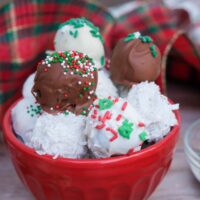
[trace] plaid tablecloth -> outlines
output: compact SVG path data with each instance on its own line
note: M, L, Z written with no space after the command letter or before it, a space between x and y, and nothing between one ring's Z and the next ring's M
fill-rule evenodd
M54 35L60 23L72 17L85 17L90 20L99 27L105 41L106 55L109 56L118 39L134 31L140 31L144 34L151 35L161 50L163 56L162 63L162 72L157 81L163 92L165 89L165 74L167 65L167 71L171 78L178 80L183 80L189 83L199 84L200 80L200 55L197 49L183 32L179 30L176 20L170 15L171 11L162 4L155 3L143 5L137 8L115 20L105 8L82 0L30 0L13 0L12 3L8 3L0 8L0 98L0 121L6 109L13 101L21 95L21 89L24 81L28 75L34 71L39 60L44 57L45 50L49 49L53 49L53 41Z

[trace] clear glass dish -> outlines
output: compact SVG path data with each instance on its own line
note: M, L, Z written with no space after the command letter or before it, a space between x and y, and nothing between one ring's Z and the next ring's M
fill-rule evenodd
M194 175L200 183L200 119L196 121L187 129L187 130L184 137L184 149L186 157L186 158L191 169Z

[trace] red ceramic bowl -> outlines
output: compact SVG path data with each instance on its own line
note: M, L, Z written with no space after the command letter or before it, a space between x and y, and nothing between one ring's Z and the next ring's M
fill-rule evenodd
M32 149L26 146L17 139L13 133L11 123L11 118L10 113L14 103L8 110L5 115L3 123L4 137L8 149L13 163L20 178L26 187L30 190L37 200L140 200L147 199L158 185L165 175L170 165L179 133L180 121L179 111L175 112L179 124L173 128L171 132L162 140L155 144L129 156L122 156L110 158L89 160L91 159L81 160L69 159L61 158L54 160L49 156L40 156Z

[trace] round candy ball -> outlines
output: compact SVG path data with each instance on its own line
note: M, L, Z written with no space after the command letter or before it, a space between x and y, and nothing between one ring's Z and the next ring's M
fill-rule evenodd
M98 27L95 26L90 22L84 18L75 18L67 21L60 25L59 29L56 33L54 41L55 50L58 51L66 51L75 50L86 54L91 57L94 61L97 68L99 69L103 67L105 63L104 54L103 38L102 37L99 31Z
M144 141L148 139L148 133L144 125L140 116L136 111L129 103L124 100L120 98L115 98L111 99L106 98L102 99L99 99L94 102L94 106L90 112L86 124L86 128L85 132L87 136L88 146L91 151L96 158L104 158L113 156L118 155L122 155L134 152L140 150L142 145Z
M134 33L130 34L125 38L124 38L119 41L114 49L113 54L111 60L110 70L111 74L111 78L115 84L122 85L130 88L133 84L148 80L149 81L155 81L157 77L158 77L160 73L161 63L161 55L158 47L154 44L152 39L148 36L141 36L139 32Z
M46 59L40 62L37 67L36 75L34 84L32 92L36 99L43 109L45 111L49 113L67 112L68 111L72 112L78 115L81 114L86 115L89 107L92 103L95 98L95 91L97 83L97 71L91 58L84 54L74 51L68 52L62 52L54 53L46 57Z

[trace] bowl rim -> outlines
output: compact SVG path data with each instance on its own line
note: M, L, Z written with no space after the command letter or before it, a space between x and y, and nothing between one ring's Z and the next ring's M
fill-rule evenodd
M200 161L200 158L190 145L190 142L189 141L192 134L192 130L195 126L199 125L200 127L200 119L197 120L190 125L186 131L186 132L184 136L184 147L186 152L187 150L189 156L191 154L192 157L197 160Z
M105 164L110 165L108 164L113 165L120 162L122 165L127 162L127 160L133 159L136 160L147 157L151 154L155 153L155 151L160 151L164 146L167 143L174 137L178 136L179 134L181 119L179 110L175 110L174 112L178 123L173 127L168 135L164 138L155 144L152 145L146 148L134 153L130 155L126 155L118 156L110 158L87 159L80 159L66 158L58 157L57 159L53 159L52 156L45 154L47 155L41 155L37 154L35 150L22 143L21 141L17 139L13 132L11 122L11 112L12 108L23 98L20 98L14 102L7 110L4 116L2 125L3 129L3 133L4 141L10 143L22 152L28 154L33 157L44 161L52 164L70 164L74 166L89 167L90 165L95 166L104 166ZM169 101L171 104L174 102L169 99Z

